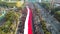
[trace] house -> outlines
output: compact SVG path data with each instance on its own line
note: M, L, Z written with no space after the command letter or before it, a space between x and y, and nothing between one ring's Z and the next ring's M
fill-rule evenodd
M50 0L41 0L41 2L45 3L43 2L47 3L50 3L52 1Z
M60 0L40 0L43 2L48 2L48 3L52 2L56 3L60 3Z

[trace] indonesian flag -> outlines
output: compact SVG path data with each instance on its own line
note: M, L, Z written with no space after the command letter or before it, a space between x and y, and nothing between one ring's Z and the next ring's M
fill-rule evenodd
M27 11L27 16L25 22L24 30L24 34L33 34L32 25L32 10L27 6L26 5Z

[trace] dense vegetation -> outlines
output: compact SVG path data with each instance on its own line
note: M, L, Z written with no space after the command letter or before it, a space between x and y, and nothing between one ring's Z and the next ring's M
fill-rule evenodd
M51 9L50 8L50 3L41 3L41 6L47 10Z
M10 3L4 2L0 2L0 6L5 7L11 7L16 6L16 3Z
M57 21L60 21L60 11L56 11L58 12L55 12L55 16L54 17L59 20Z
M59 22L60 20L60 6L52 8L51 7L49 3L41 3L41 6L47 10L47 11L51 10L51 14L53 14L56 19L58 19Z
M53 8L51 11L51 14L54 14L54 16L59 22L60 20L60 7L55 7L57 8Z
M6 21L4 25L0 26L0 34L15 34L16 28L18 21L19 16L18 15L17 13L13 11L9 11L8 14L7 12L5 16L6 20Z
M46 26L46 22L44 20L42 21L41 22L43 31L44 29L44 34L52 34L47 30Z
M18 2L13 2L15 3L7 2L0 2L0 6L4 7L8 7L12 8L15 7L19 6L23 5L21 6L25 5L23 3L25 2L20 2L22 1Z

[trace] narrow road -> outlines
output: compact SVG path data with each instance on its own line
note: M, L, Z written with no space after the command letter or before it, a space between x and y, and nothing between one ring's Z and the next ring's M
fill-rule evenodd
M2 10L0 14L1 14L0 17L0 26L4 25L5 21L6 23L6 18L5 17L6 11L4 10Z
M22 11L22 16L20 20L21 21L18 27L18 31L17 31L17 34L44 34L41 24L40 23L39 15L37 15L38 14L37 11L35 11L34 3L28 3L27 6L29 6L29 8L32 10L32 13L31 12L29 17L30 20L29 21L26 19L27 18L27 14L25 12ZM27 20L29 23L27 23ZM30 20L32 20L31 22ZM26 9L26 8L25 9ZM25 10L24 10L25 11ZM29 11L30 11L30 10ZM31 18L31 19L30 18ZM27 25L28 24L28 25ZM28 29L28 30L27 30ZM33 32L33 33L32 33Z
M24 34L33 34L32 25L32 12L31 8L28 7L30 6L26 6L27 12L27 16L25 21L24 30Z

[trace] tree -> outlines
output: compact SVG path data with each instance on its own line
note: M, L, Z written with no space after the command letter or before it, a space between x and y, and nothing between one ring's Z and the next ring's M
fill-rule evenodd
M45 34L52 34L50 32L46 32Z
M59 11L55 12L54 18L55 17L59 22L60 20L60 11Z
M56 13L55 11L55 15L60 16L60 11L57 11Z

